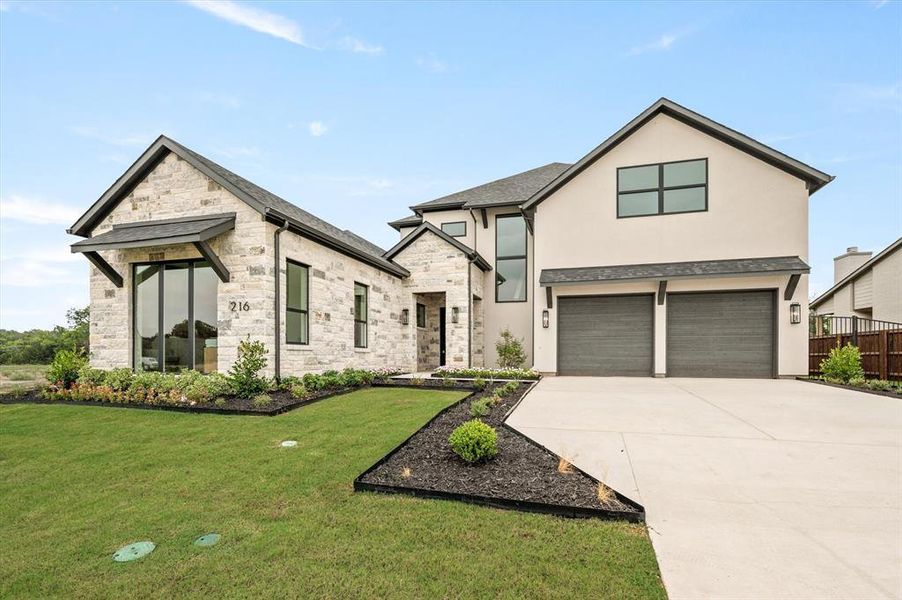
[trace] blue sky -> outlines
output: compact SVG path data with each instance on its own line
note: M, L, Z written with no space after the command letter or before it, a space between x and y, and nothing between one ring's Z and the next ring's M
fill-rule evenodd
M87 261L70 255L65 228L103 192L159 133L164 133L327 220L389 247L398 237L384 222L404 216L411 204L554 161L573 162L663 95L838 177L811 199L810 246L813 291L823 291L832 283L832 258L850 245L879 251L902 233L902 7L898 2L723 4L457 3L439 4L187 2L183 3L29 3L1 0L0 5L0 327L19 329L63 323L66 308L87 304Z

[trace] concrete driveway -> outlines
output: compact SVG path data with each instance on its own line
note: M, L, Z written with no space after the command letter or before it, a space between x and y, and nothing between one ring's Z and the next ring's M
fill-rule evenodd
M645 506L650 534L670 598L902 598L902 400L788 380L749 380L554 377L543 379L509 418L508 424L564 456L572 462Z

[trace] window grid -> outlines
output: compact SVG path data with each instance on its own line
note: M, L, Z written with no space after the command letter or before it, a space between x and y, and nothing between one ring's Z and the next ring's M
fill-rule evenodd
M496 303L520 302L526 302L528 293L526 284L527 274L527 235L524 221L523 238L523 254L509 255L500 255L498 249L498 225L500 221L507 219L523 219L522 214L508 214L506 215L497 215L495 225L495 249L496 253L495 260L496 284L495 289L495 299ZM501 261L522 261L524 282L522 298L504 299L499 299L499 290L503 282L498 279L500 275L498 266Z
M355 348L367 348L368 342L368 286L355 282L354 285L354 340ZM358 301L358 297L362 297L362 303Z
M681 214L697 212L706 212L708 208L708 158L702 159L692 159L645 165L635 165L627 167L621 167L617 169L617 218L629 218L662 215L667 214ZM704 183L698 184L688 184L672 186L665 186L664 177L665 165L696 162L704 161ZM677 190L691 189L704 188L704 207L699 209L676 211L664 211L664 196L665 192ZM658 166L658 185L654 187L638 189L631 189L627 191L620 192L620 171L650 166ZM626 196L642 194L656 192L658 196L657 212L628 215L621 215L621 198Z
M309 266L299 262L287 259L287 264L302 269L301 274L305 281L303 283L303 289L306 289L306 303L303 298L298 298L298 305L292 306L288 298L289 294L288 291L291 287L291 274L299 272L286 265L286 343L296 345L309 345ZM290 338L288 330L288 313L299 314L302 320L299 337L294 338Z

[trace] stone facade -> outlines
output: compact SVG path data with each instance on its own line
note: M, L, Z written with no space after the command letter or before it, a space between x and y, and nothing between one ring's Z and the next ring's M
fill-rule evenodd
M440 309L445 306L445 293L428 293L426 294L418 294L414 297L416 302L424 305L426 309L426 320L425 327L417 327L417 371L423 371L435 369L440 365L440 328L441 314Z

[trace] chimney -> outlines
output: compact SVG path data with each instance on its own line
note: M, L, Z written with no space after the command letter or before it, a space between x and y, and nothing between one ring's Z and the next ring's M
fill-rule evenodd
M847 248L845 253L834 258L834 284L847 276L866 262L871 258L873 252L867 251L859 251L858 246L852 246Z

